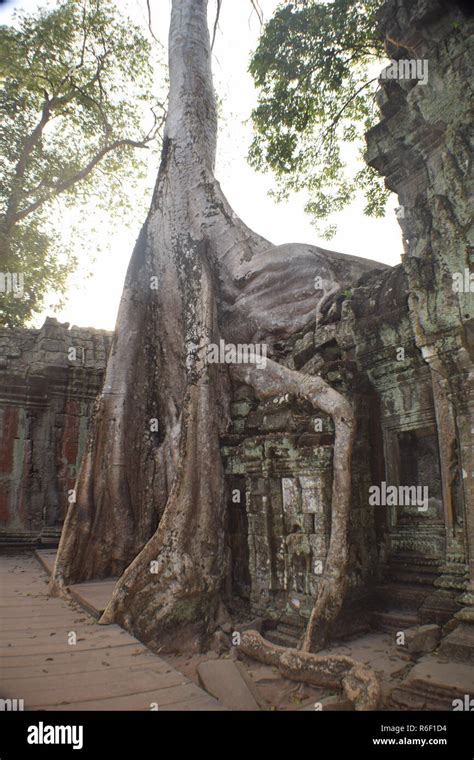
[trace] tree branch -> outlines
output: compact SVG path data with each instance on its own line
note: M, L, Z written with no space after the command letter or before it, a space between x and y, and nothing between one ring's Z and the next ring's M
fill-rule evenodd
M143 148L147 148L149 142L155 137L156 131L155 129L153 135L149 134L143 141L137 141L129 139L123 139L117 140L101 149L90 161L85 167L68 179L49 186L49 192L47 196L39 199L15 214L12 224L17 223L49 201L52 197L67 191L75 184L83 180L90 174L103 158L111 152L124 147Z
M104 123L106 134L110 134L110 127L99 103L82 88L75 83L71 76L71 70L66 75L61 82L61 87L69 79L70 89L60 95L53 95L51 98L46 90L40 120L26 140L15 168L11 194L8 202L3 224L4 230L8 231L18 222L37 209L51 198L51 194L63 192L82 178L82 171L87 170L85 176L89 174L97 163L110 151L128 144L134 147L144 147L155 135L159 127L155 128L157 121L157 115L153 112L155 118L154 125L143 141L116 141L99 152L93 161L83 170L76 175L74 181L51 186L48 195L28 205L22 211L18 210L21 196L25 194L21 187L21 183L25 175L31 155L41 138L46 125L53 117L53 112L77 98L78 93L83 97L89 99L98 108ZM97 67L93 76L83 87L88 88L98 82L102 96L103 92L101 85L100 76L105 62L106 50L104 41L104 56L97 56ZM45 186L45 182L41 182L37 187Z
M28 162L32 152L41 138L43 131L51 116L51 112L50 101L47 93L45 93L45 100L43 104L41 118L29 136L25 141L24 145L15 168L13 183L13 188L9 199L5 216L5 228L9 229L15 222L20 193L20 182L24 177Z
M360 92L368 86L375 81L377 81L378 77L375 77L361 85L356 91L354 91L341 107L334 117L332 121L322 133L319 139L319 143L321 143L329 132L336 126L340 118L347 107L357 96Z
M262 24L263 26L263 13L261 8L260 7L258 0L251 0L251 4L257 16L261 26Z
M217 31L222 4L222 0L217 0L217 4L216 15L213 30L211 45L211 50L213 50L214 45Z

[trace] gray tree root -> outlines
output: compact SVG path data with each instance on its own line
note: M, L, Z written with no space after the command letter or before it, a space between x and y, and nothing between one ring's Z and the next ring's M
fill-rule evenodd
M272 644L255 631L246 631L241 636L240 651L251 658L268 665L277 667L281 674L289 679L317 686L341 689L356 711L368 711L375 710L381 705L381 691L380 684L373 670L367 666L348 657L340 655L317 656L315 654Z
M343 604L347 584L348 542L347 538L351 495L351 468L352 452L355 433L355 419L350 403L321 378L306 375L289 369L271 360L267 360L266 369L260 369L255 365L233 365L232 372L234 377L252 386L261 399L291 393L308 400L317 408L330 415L334 423L335 435L333 458L333 476L331 510L331 533L328 553L316 600L306 630L302 646L303 651L316 651L326 644L330 631Z

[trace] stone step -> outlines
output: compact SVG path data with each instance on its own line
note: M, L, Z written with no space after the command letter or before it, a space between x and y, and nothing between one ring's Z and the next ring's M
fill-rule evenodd
M354 619L351 621L344 620L336 622L331 634L333 639L341 640L341 641L354 638L356 636L362 636L372 631L371 618L369 612L362 621Z
M474 625L463 622L461 622L452 632L443 639L440 648L440 654L454 660L469 663L474 666Z
M426 575L422 573L400 570L399 572L384 576L383 582L385 585L402 586L407 587L425 594L432 592L435 587L434 585L440 574L434 574Z
M0 531L0 546L8 547L12 546L37 547L46 547L50 548L57 547L59 543L61 531L55 528L44 528L41 533L25 531Z
M430 591L434 591L433 586L425 587L413 584L393 583L380 584L375 588L374 595L376 602L379 607L384 607L388 611L392 608L399 610L406 610L415 613L423 603Z
M474 665L461 664L450 662L442 662L437 658L427 655L412 669L403 683L392 691L390 698L391 706L396 709L417 710L447 710L451 711L455 708L460 710L471 709L465 706L466 696L468 703L474 690ZM453 700L458 700L457 704Z
M420 577L426 576L437 575L438 573L438 565L430 560L422 560L419 558L414 559L410 556L406 556L395 559L394 557L384 567L384 575L388 576L393 573L404 572L415 574Z
M280 623L278 623L277 628L278 632L279 632L295 639L299 639L303 634L306 626L298 626L298 627L291 625Z
M406 561L401 561L396 563L392 563L384 568L383 577L383 585L400 584L410 585L416 587L425 587L428 589L432 586L434 582L439 576L439 569L429 564L423 565L418 563L412 564Z
M288 625L292 628L302 631L305 629L307 620L296 614L291 614L283 613L279 618L278 622L278 626L284 625Z
M265 633L264 636L267 640L279 646L287 647L292 648L296 648L299 642L299 637L292 636L282 632L278 628L276 629L270 630Z
M372 615L372 624L377 628L388 632L401 631L419 625L420 621L417 615L405 610L394 609L384 612L374 612Z
M23 546L28 547L36 546L38 542L38 533L22 532L0 532L0 546L5 547Z
M56 548L58 547L61 535L61 528L53 527L47 527L42 529L41 533L38 540L38 544L42 547L47 548Z

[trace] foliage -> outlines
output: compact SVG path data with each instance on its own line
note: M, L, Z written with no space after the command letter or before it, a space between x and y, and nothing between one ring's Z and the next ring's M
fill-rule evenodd
M59 297L64 293L68 276L77 266L76 253L61 241L61 225L68 219L64 209L85 205L91 201L117 215L129 201L131 189L144 173L145 163L138 150L155 144L163 120L164 108L158 104L152 108L153 69L150 62L151 46L138 27L121 14L113 0L63 0L53 9L43 9L33 14L18 14L11 25L0 27L0 266L2 272L20 272L24 274L25 294L23 298L2 297L3 323L13 326L22 324L40 309L46 295L53 289ZM63 218L55 218L59 197Z
M316 221L342 209L351 201L357 188L362 188L366 198L366 214L382 216L388 194L375 171L361 162L360 168L351 173L346 165L353 146L363 153L365 132L373 126L377 117L374 101L377 78L369 75L370 68L383 54L382 42L376 36L376 13L382 0L333 0L329 2L310 0L295 0L281 4L264 28L257 48L251 60L250 69L259 92L258 103L252 114L254 137L249 154L250 164L258 170L272 170L276 176L277 188L273 195L280 199L287 198L291 192L306 190L309 198L305 208ZM335 230L331 226L325 230L325 237L331 237Z

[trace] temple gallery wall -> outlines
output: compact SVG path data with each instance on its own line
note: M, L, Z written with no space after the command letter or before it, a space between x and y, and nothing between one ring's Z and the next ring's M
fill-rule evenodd
M353 456L349 593L333 635L348 636L377 625L393 630L431 622L442 626L442 652L453 659L474 661L474 470L473 295L469 275L474 259L469 213L467 103L463 95L469 73L469 25L456 26L446 3L432 4L429 17L423 15L423 3L389 3L380 24L395 43L389 54L399 58L406 52L433 62L434 75L421 88L412 81L382 80L379 101L381 121L367 136L369 163L384 176L388 187L398 194L404 251L400 265L390 268L376 265L349 289L332 295L317 319L302 332L272 346L272 359L310 375L320 375L350 399L357 418L357 437ZM229 541L228 595L263 619L266 635L277 643L294 646L306 624L324 567L330 528L333 430L331 420L291 395L258 402L248 385L234 386L230 427L220 441L227 485ZM95 399L101 387L111 339L109 332L67 326L49 318L40 330L0 330L0 542L4 545L56 545L86 442Z

